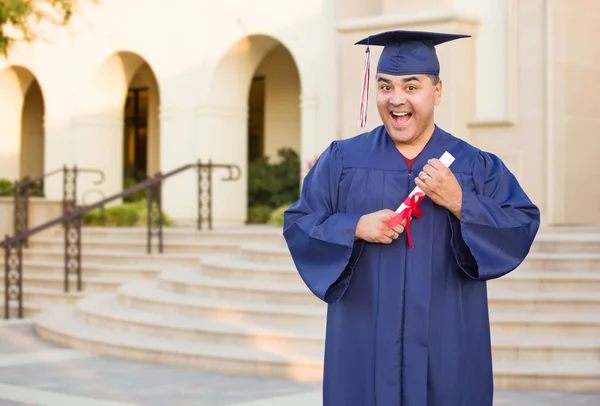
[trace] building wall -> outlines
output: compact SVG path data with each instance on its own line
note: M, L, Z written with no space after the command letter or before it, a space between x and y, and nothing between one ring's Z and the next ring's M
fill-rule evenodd
M552 0L547 2L547 22L549 26L548 73L549 100L547 102L548 126L547 130L549 141L552 147L548 152L548 168L552 169L552 177L547 185L551 202L549 209L560 223L587 223L592 219L600 223L600 187L596 179L600 178L600 167L597 162L600 151L600 82L598 78L600 74L600 49L595 43L600 28L600 2L578 0L567 2Z
M213 203L215 224L241 224L246 218L246 191L248 92L253 75L268 75L265 122L265 151L271 156L281 145L298 148L305 166L334 139L351 137L381 124L374 101L373 80L366 129L357 127L365 48L352 45L369 34L392 29L408 29L462 32L474 37L438 46L444 84L442 103L436 111L436 123L459 137L501 157L542 210L544 224L600 224L600 188L589 181L600 175L594 156L600 150L597 88L600 54L590 43L599 29L600 7L595 0L575 0L568 3L557 0L430 0L419 2L344 0L308 0L300 2L226 0L218 3L183 0L167 3L157 0L104 0L98 4L87 4L67 28L41 27L44 40L15 47L8 61L0 60L0 177L17 177L21 168L31 166L20 159L22 106L31 82L39 82L44 110L44 171L48 171L66 164L101 168L107 177L100 189L106 195L122 189L122 120L124 96L133 79L154 84L154 102L151 106L150 170L167 171L198 160L237 164L243 172L241 181L223 182L226 171L216 172ZM196 174L191 171L167 181L163 193L166 212L181 223L194 221L197 210ZM57 199L62 193L60 179L54 177L46 183L48 197ZM81 179L80 191L93 186L94 177ZM374 71L380 50L372 47L371 62Z
M500 156L541 210L543 224L600 224L600 186L589 184L589 179L596 179L600 170L593 159L600 150L600 138L595 136L600 119L596 113L599 102L596 77L600 66L600 52L589 43L600 28L600 4L591 0L580 0L568 3L558 0L430 0L423 2L403 2L382 0L371 4L369 11L361 1L345 0L338 13L341 51L341 64L344 68L340 81L343 90L339 121L344 139L381 124L374 101L375 86L372 80L367 129L359 129L357 124L365 47L355 47L353 43L369 34L390 29L438 30L471 34L472 38L437 46L444 84L442 102L436 111L436 122L448 131L482 149ZM372 78L380 51L372 46Z
M284 102L300 111L289 115L269 111L271 134L288 134L306 162L335 137L336 86L332 80L323 81L321 75L333 77L335 62L335 33L331 3L318 0L309 0L298 3L263 0L256 1L228 0L217 4L187 0L166 3L158 0L104 0L96 4L83 3L83 11L75 16L66 29L45 25L39 28L44 40L15 46L8 61L0 60L0 73L15 65L24 66L40 83L45 101L44 168L46 172L66 164L102 169L107 177L101 186L93 186L94 176L82 177L78 190L98 189L106 196L122 189L123 121L122 117L124 96L139 68L147 64L157 84L160 103L154 125L158 126L156 145L149 152L156 167L165 173L184 164L210 159L215 163L236 164L242 168L242 180L235 182L221 182L224 172L215 172L213 215L216 224L241 224L246 218L246 188L247 98L251 77L271 50L283 47L291 56L284 63L287 70L293 63L299 77L294 89L297 99ZM176 220L190 223L197 215L196 173L189 171L165 183L163 205L167 213ZM20 140L4 140L2 171L11 177L17 177ZM20 83L13 81L0 90L4 96L14 87L13 105L23 105ZM52 178L47 181L47 196L57 199L62 193L60 179ZM269 140L269 151L285 143L274 135ZM20 111L15 107L11 113L17 126L20 122Z

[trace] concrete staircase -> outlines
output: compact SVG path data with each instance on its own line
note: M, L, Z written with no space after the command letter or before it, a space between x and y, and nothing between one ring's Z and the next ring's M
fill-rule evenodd
M87 283L99 293L69 300L72 305L49 308L36 316L37 332L45 339L74 348L124 358L221 372L317 381L321 379L324 338L325 305L309 293L298 276L278 230L262 229L251 234L247 231L198 234L186 231L174 231L166 237L168 255L139 262L143 254L126 254L134 249L143 253L142 235L132 231L96 230L89 234L90 249L84 249L85 261L100 262L87 277L98 276ZM542 230L527 261L515 273L488 283L496 388L507 390L558 390L587 392L600 391L600 230ZM36 242L32 250L40 261L53 249L51 240ZM99 280L115 280L127 274L127 281L118 287ZM135 268L149 268L137 274Z
M254 227L241 230L204 232L200 233L192 229L178 228L164 228L165 249L163 254L157 254L157 242L153 241L152 254L147 254L145 228L120 228L116 229L94 228L84 228L82 235L82 270L83 292L76 292L76 276L71 276L69 293L64 293L64 235L62 229L57 228L31 240L29 246L23 253L23 301L24 317L31 318L38 314L41 310L59 304L73 304L90 293L113 292L125 282L135 280L155 280L166 267L188 266L197 267L200 259L210 253L233 254L240 250L240 243L247 239L269 242L281 240L280 235L272 228ZM16 317L16 305L11 305L10 314ZM4 274L4 256L0 262L0 271ZM4 280L0 285L0 295L4 296ZM0 306L0 317L4 317L4 306Z

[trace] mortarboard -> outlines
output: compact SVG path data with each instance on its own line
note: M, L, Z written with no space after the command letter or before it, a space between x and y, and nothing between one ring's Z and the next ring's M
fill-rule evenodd
M440 71L440 66L435 47L437 45L457 39L470 37L470 35L416 31L397 30L389 31L373 35L356 42L355 45L367 45L366 52L361 101L359 126L363 128L366 123L366 116L370 70L370 45L384 46L377 68L377 73L381 73L393 75L425 74L438 75Z

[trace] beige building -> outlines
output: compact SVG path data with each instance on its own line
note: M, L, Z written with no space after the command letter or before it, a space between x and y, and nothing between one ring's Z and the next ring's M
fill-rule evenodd
M299 2L273 0L202 2L195 0L102 0L97 4L82 2L81 10L67 27L42 26L37 42L16 45L7 60L0 59L0 178L34 177L67 164L104 170L106 179L100 190L106 196L122 190L124 178L139 172L151 175L202 159L240 165L245 176L249 157L264 154L272 156L281 145L295 148L307 164L333 140L357 135L364 48L352 44L369 34L391 29L414 29L472 34L473 38L438 46L445 90L436 123L453 134L502 157L542 210L544 224L600 224L600 188L594 180L600 176L596 158L600 150L599 90L600 48L589 45L600 31L600 3L592 0L431 0L415 2L392 0L306 0ZM165 183L164 210L179 222L193 221L197 211L194 173L188 172ZM246 220L246 181L216 184L214 208L215 224L240 224ZM46 197L60 198L63 186L56 177L46 183ZM368 129L380 124L375 105L370 103ZM92 179L81 177L79 191L91 188ZM376 65L379 49L373 48L372 66Z

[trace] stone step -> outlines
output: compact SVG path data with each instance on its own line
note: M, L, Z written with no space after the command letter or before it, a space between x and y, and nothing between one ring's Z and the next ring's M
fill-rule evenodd
M245 260L259 262L263 263L280 264L293 265L293 262L287 246L283 245L265 244L246 244L241 246L241 258Z
M271 282L265 283L259 280L218 279L209 277L193 269L181 269L162 273L158 280L159 288L183 294L212 298L234 299L251 301L278 305L283 303L300 305L317 303L318 299L309 291L307 287L299 283L279 283ZM594 292L530 292L490 291L488 295L490 311L497 312L519 312L572 313L583 312L587 313L600 312L600 296Z
M213 256L201 259L201 268L203 274L210 277L224 279L247 280L259 280L264 282L289 283L304 284L295 267L291 264L283 264L253 261L231 257L218 256L212 257Z
M136 333L141 335L212 344L232 345L242 347L249 347L262 350L296 353L323 357L324 333L324 326L320 331L300 326L296 328L285 326L278 326L273 323L258 325L242 320L224 320L220 318L202 318L171 314L158 313L126 307L117 300L117 294L94 294L83 299L77 303L77 308L82 319L87 323L112 330Z
M517 291L515 292L503 291L501 292L488 292L488 298L489 308L490 312L512 312L549 313L600 313L600 295L594 292L523 292Z
M118 289L119 301L127 307L164 314L177 314L200 318L216 318L229 321L245 321L249 323L262 325L271 323L279 325L312 327L321 328L325 326L326 304L318 300L310 305L301 305L279 304L275 306L260 302L246 301L236 298L230 300L210 298L198 295L194 296L180 294L158 288L157 283L150 281L136 281L126 283Z
M558 338L562 337L571 338L592 338L600 342L600 314L596 313L545 313L515 312L511 313L506 312L502 313L490 313L490 323L492 336L526 337L553 337Z
M531 252L519 267L522 270L547 271L562 271L585 272L600 272L600 252L586 252L582 253L578 252Z
M546 362L531 363L517 362L496 362L494 366L494 386L496 390L527 391L555 391L578 392L597 392L600 387L600 364L584 364L573 362L550 363Z
M101 263L103 262L94 263L84 260L82 263L82 274L84 279L88 277L98 278L98 277L127 280L138 279L156 279L163 270L164 265L147 263L130 263L124 264L116 263ZM57 262L37 260L39 261L30 260L24 263L24 274L32 276L41 276L48 275L59 276L64 275L64 258L63 261ZM4 270L3 264L0 264L0 271Z
M546 337L511 336L492 336L492 349L494 362L510 362L521 363L544 362L564 362L596 365L600 366L600 340L597 338L567 338L550 336Z
M579 253L600 252L600 234L599 230L593 229L586 231L579 227L570 229L540 230L531 249L531 252L564 252Z
M23 286L23 305L25 306L31 303L37 303L45 307L58 304L73 304L86 295L85 292L76 291L76 281L73 279L70 285L70 291L66 294L61 287L61 289L54 289ZM0 298L4 299L4 287L3 284L0 288Z
M242 320L225 322L186 317L173 314L160 314L127 308L116 302L116 295L105 294L87 297L77 304L86 322L112 329L169 338L216 343L232 344L262 349L278 348L284 350L306 354L321 355L324 344L324 329L317 330L304 328L295 330L288 328L273 329L273 323L268 324L269 328L259 326ZM500 336L493 339L493 350L496 361L519 361L524 362L549 361L559 361L600 362L600 340L596 339L537 337L539 338L505 337Z
M259 280L243 280L211 278L194 269L180 269L163 272L158 279L158 286L165 290L182 294L214 299L239 300L267 303L276 306L283 304L310 305L320 302L305 286L298 283L285 283L263 282Z
M518 270L502 277L488 282L489 291L499 291L566 292L600 292L600 272L535 272ZM203 274L214 278L244 280L258 280L266 282L297 283L304 284L293 264L261 262L222 256L211 256L201 260Z
M489 292L507 291L511 292L515 291L544 292L600 292L600 272L538 272L522 271L518 270L502 277L487 282Z
M247 225L242 227L221 227L210 230L205 228L200 231L192 227L163 227L163 234L164 241L220 241L224 242L237 241L257 241L275 243L283 243L282 231L281 228L268 225ZM89 237L94 239L117 240L146 241L147 235L146 227L89 227L85 226L82 233L84 238ZM59 229L54 232L54 237L59 238L65 238L62 229Z
M26 274L23 276L24 292L31 288L38 289L46 289L56 291L64 291L64 276L60 275L30 275ZM115 292L117 288L126 281L121 278L118 279L102 277L95 277L82 275L82 289L86 292ZM76 288L76 277L71 275L71 287Z
M218 318L223 320L240 321L261 325L271 324L320 329L325 327L326 305L319 301L313 305L290 305L280 304L276 306L259 302L245 301L238 298L229 300L208 298L200 296L188 296L159 289L152 281L134 281L121 286L118 290L120 302L129 307L164 314L179 314L199 318ZM490 314L491 331L494 336L572 337L570 338L589 337L600 339L600 314L574 314L566 313L548 314L531 313L518 311L511 313L507 312Z
M116 331L88 324L78 317L75 308L64 307L45 310L36 317L36 331L43 339L75 349L103 355L180 367L195 368L219 373L290 379L301 381L319 382L322 378L322 357L311 357L274 349L264 350L221 344L211 344L154 337L128 332Z
M585 272L600 272L600 253L596 252L562 252L558 253L544 252L531 252L519 267L520 270L537 271L562 271ZM291 256L287 247L283 245L255 244L242 245L241 252L242 258L251 261L280 264L293 265Z
M230 242L226 241L199 241L165 240L163 243L163 253L177 253L220 254L234 253L239 250L239 245L234 241ZM124 253L143 254L147 252L147 243L145 239L141 239L132 241L119 239L93 239L85 236L82 240L82 251L85 255L88 251L107 251L119 253ZM56 238L39 238L34 240L29 244L29 248L33 250L45 250L64 251L64 240ZM153 240L152 251L158 252L158 240Z
M173 314L162 314L125 307L117 301L117 294L95 294L87 297L78 302L77 307L83 319L88 323L119 331L135 332L139 334L181 340L231 345L261 349L285 351L315 356L322 356L325 342L324 327L318 329L299 326L295 329L288 326L279 326L272 322L259 325L243 320L232 321L228 320L195 318ZM596 338L514 337L494 336L492 342L495 361L546 362L577 361L583 363L600 363L600 341Z
M138 252L140 253L95 250L82 250L82 264L88 262L92 263L115 264L138 264L142 263L149 264L153 264L186 265L197 266L202 255L195 253L166 253L160 254L155 251L149 255L144 252ZM45 261L54 263L64 261L64 250L48 249L39 249L27 249L23 251L23 261L25 265L30 261L36 262Z
M32 319L43 310L51 306L47 304L41 303L30 302L23 303L23 318L28 319ZM10 319L18 319L18 307L16 303L11 303L9 307ZM0 300L1 305L0 308L0 319L6 319L5 315L4 296Z
M219 373L236 374L317 382L322 378L322 356L312 356L296 354L290 351L273 348L268 349L244 348L223 343L215 344L200 343L193 341L160 338L141 333L118 331L86 323L73 308L66 307L60 308L56 307L42 312L35 318L37 332L43 339L72 348L102 355L175 366L196 368ZM548 391L553 390L587 392L597 391L600 383L600 363L574 361L562 362L529 361L520 360L516 361L494 361L495 388L502 390L529 390Z

